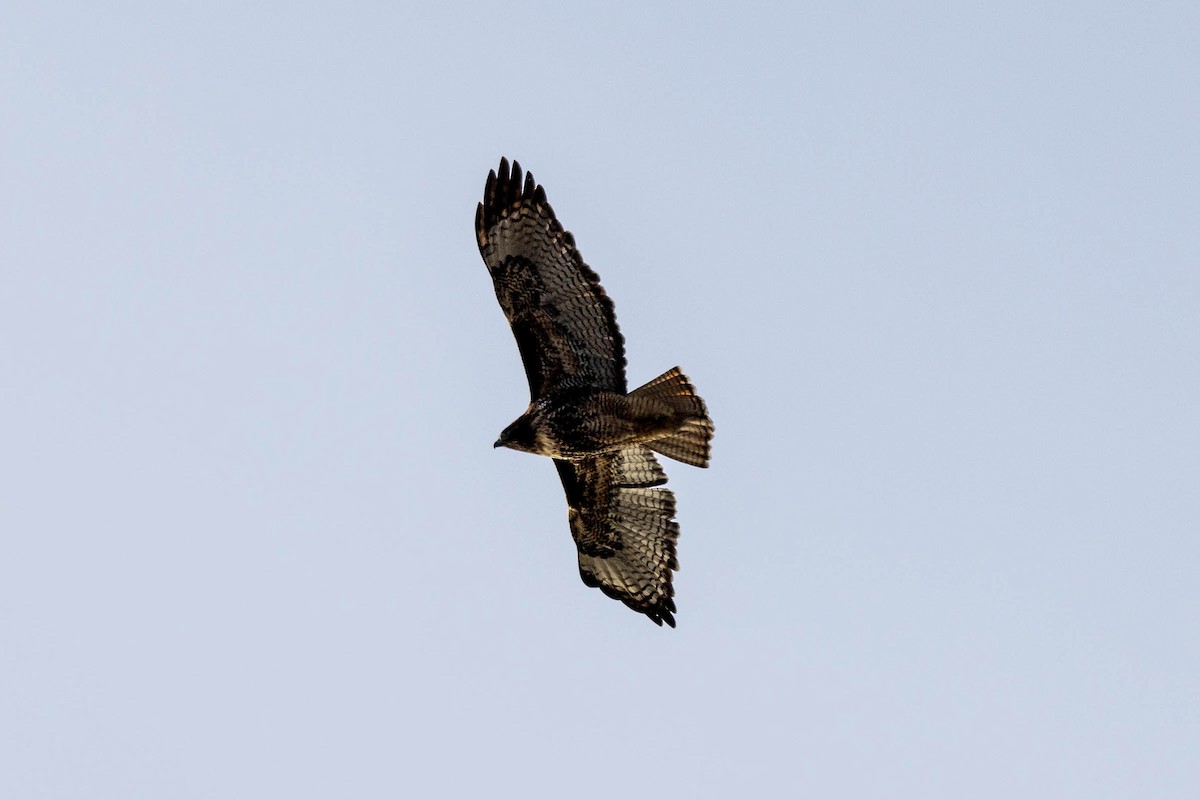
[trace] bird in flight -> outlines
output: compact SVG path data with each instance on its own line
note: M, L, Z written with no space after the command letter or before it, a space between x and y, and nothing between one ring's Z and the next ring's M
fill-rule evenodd
M530 386L531 400L523 415L503 430L495 444L552 458L566 493L570 529L577 548L580 575L586 586L596 587L657 623L675 627L672 573L678 569L676 503L655 453L699 467L708 467L714 428L702 399L677 366L629 393L626 389L624 339L617 326L613 304L548 203L543 188L516 163L501 159L498 171L490 171L475 222L478 247L494 283L497 298L515 336Z

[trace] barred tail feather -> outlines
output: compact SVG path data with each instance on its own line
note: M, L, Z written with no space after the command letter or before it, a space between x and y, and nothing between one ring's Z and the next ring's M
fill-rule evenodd
M667 437L646 442L646 446L663 455L690 465L704 468L708 467L711 456L711 440L713 433L712 423L707 418L694 424L689 421L677 432Z
M672 434L645 443L647 447L667 457L698 467L707 467L711 456L711 441L715 428L708 415L705 403L679 368L675 367L630 393L631 397L651 399L668 404L681 418L680 426Z

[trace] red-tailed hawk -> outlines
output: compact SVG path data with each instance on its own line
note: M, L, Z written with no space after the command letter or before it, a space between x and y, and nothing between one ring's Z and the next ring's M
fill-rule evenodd
M704 403L678 367L627 394L623 338L616 323L613 305L547 202L543 188L516 163L501 159L498 173L490 171L475 223L478 246L493 280L497 298L513 330L530 385L531 401L525 412L501 433L496 445L552 457L567 495L570 529L577 547L581 580L661 624L675 626L672 571L677 569L676 548L679 533L673 492L662 487L668 479L651 451L700 467L708 466L713 428Z

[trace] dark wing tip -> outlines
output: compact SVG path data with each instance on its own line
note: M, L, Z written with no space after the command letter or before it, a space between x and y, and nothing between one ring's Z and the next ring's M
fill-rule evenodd
M544 190L536 181L531 173L524 172L519 162L502 157L498 169L489 171L480 212L476 216L476 234L481 246L486 239L487 232L504 216L523 203L543 206L549 217L554 220L553 210L549 207Z
M605 595L621 602L629 608L644 615L660 627L665 624L672 628L677 627L674 615L677 610L673 597L675 589L668 578L664 593L653 603L642 600L605 584L581 564L579 571L583 583L590 588L597 588ZM672 566L672 570L678 567Z
M664 622L671 628L676 628L676 622L673 614L677 611L673 598L674 590L669 580L664 593L653 604L617 591L610 591L608 587L600 586L601 591L613 598L619 600L631 609L644 615L660 627Z
M632 602L626 598L619 598L630 608L643 614L657 625L661 627L664 623L671 628L676 628L676 621L674 615L676 609L673 600L669 597L663 597L653 606Z
M672 612L676 611L673 601L666 597L665 602L660 602L655 608L642 610L647 617L661 627L664 623L671 628L676 628L676 621Z
M490 201L495 195L498 178L497 174L495 170L489 170L488 177L485 184L484 197L486 202Z

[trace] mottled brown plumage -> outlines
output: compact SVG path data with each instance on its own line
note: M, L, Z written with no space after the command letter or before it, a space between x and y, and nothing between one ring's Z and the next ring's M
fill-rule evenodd
M476 241L494 282L497 298L513 330L530 384L531 401L525 413L503 431L496 444L553 458L568 500L570 529L578 550L580 575L586 585L596 587L660 624L675 625L672 581L678 536L673 492L662 487L668 480L652 451L697 466L708 466L713 428L704 403L678 367L627 394L623 338L616 324L613 304L555 216L541 187L516 164L501 158L499 172L490 172L476 216Z

